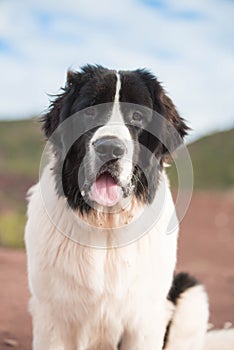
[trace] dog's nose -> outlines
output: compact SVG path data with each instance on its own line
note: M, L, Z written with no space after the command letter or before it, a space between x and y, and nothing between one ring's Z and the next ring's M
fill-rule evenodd
M95 151L100 159L108 161L109 160L118 159L123 157L126 151L126 147L122 141L116 137L110 136L105 136L107 137L102 137L93 142L93 144Z

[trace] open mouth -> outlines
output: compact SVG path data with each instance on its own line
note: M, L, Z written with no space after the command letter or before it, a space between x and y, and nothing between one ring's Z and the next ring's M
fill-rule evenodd
M121 193L122 191L121 187L117 182L115 178L108 172L104 172L98 176L94 182L91 187L90 195L91 199L100 205L108 207L112 207L118 203L121 197Z

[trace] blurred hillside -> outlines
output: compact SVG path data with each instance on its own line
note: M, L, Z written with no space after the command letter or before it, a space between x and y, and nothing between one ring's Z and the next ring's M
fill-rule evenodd
M209 190L216 191L234 189L234 129L230 129L230 130L214 133L203 137L188 145L188 148L192 162L194 177L194 190ZM172 186L176 187L177 183L177 176L173 164L167 171L171 180Z
M0 245L17 246L23 246L23 233L25 222L26 203L25 199L27 190L31 185L37 181L40 159L44 144L44 139L40 129L39 123L35 120L25 120L21 121L1 121L0 124L0 228ZM234 129L206 136L192 143L188 147L193 163L195 181L194 186L196 190L228 190L234 187ZM168 171L169 175L172 179L172 183L176 183L174 167L172 166Z
M38 172L40 159L44 144L43 140L43 136L40 131L40 126L38 122L34 120L23 120L21 121L1 121L0 124L0 208L0 245L5 245L15 247L23 247L23 233L25 224L26 202L25 198L28 188L38 180Z
M231 130L220 132L206 136L190 144L188 147L191 157L193 165L195 183L195 189L199 189L220 190L234 188L234 129Z

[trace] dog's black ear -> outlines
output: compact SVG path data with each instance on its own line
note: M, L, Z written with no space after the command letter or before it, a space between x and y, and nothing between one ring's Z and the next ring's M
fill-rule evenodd
M66 85L67 89L70 85L70 87L77 82L78 78L79 75L81 75L77 72L75 72L69 69L67 72L67 76Z
M148 135L148 142L151 151L155 150L154 152L158 158L163 156L174 151L182 142L184 137L187 133L189 129L185 122L183 118L181 118L174 105L171 99L167 95L164 89L155 76L145 69L141 69L136 71L146 85L150 93L152 101L152 109L156 112L154 116L151 124L148 130L154 130L158 136L158 140L152 135L149 137Z
M163 146L162 150L163 154L171 153L182 144L183 138L187 135L189 128L186 124L184 120L177 111L175 106L170 98L166 94L163 88L160 88L159 96L156 97L156 104L158 104L155 109L159 108L159 112L166 120L162 122L163 132L163 141L162 139Z
M44 132L46 137L48 138L51 136L58 126L60 121L60 114L62 106L65 93L61 93L63 94L58 95L54 101L51 104L49 108L49 112L44 115L41 119L42 123L42 129Z
M49 110L41 119L42 124L42 128L44 132L46 137L49 138L57 128L61 121L63 121L69 112L69 109L71 106L72 93L75 89L76 81L77 83L79 73L68 70L65 88L61 89L64 91L62 93L57 95L54 101L52 101L50 105Z

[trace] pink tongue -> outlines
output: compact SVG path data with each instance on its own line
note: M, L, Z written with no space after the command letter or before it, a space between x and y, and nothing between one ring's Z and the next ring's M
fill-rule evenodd
M119 201L120 197L120 186L118 186L110 174L105 173L101 175L100 175L96 181L94 183L91 188L91 199L99 204L103 206L113 206Z

